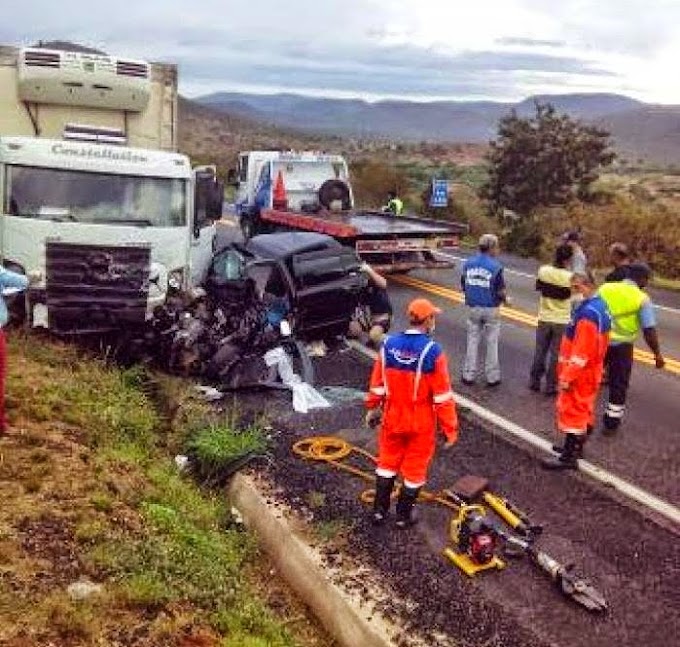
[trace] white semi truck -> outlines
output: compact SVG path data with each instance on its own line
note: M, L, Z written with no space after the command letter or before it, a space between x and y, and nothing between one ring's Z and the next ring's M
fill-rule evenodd
M165 302L169 291L200 283L211 260L215 233L214 219L221 217L222 189L213 168L192 169L188 157L177 152L177 66L116 57L90 51L0 46L0 249L5 266L38 279L28 298L26 315L30 325L46 327L58 333L104 332L143 323L157 306Z

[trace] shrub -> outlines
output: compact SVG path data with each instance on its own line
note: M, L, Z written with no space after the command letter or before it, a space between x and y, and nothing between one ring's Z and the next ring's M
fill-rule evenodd
M648 263L656 273L668 278L680 278L680 264L676 261L680 254L680 219L662 205L638 201L624 196L616 196L610 203L601 205L574 203L562 208L545 209L538 211L534 217L520 222L504 238L506 248L517 253L534 254L545 260L551 258L561 234L570 229L579 229L583 236L585 248L591 267L608 267L610 263L608 248L611 243L619 241L628 245L634 256Z

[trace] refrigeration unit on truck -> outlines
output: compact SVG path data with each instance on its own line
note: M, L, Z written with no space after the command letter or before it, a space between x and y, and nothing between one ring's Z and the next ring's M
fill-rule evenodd
M355 208L347 164L343 156L312 152L249 151L240 153L238 167L233 173L236 190L236 210L243 236L247 239L256 234L284 230L310 231L330 235L346 246L354 248L360 256L379 269L390 272L408 271L417 268L451 267L451 263L433 254L440 249L458 246L461 235L468 230L466 225L412 216L396 216L380 211Z
M182 289L202 279L213 256L214 219L221 216L222 191L213 168L192 169L188 157L177 152L177 73L175 65L152 63L85 51L65 51L56 49L0 47L0 243L4 266L39 278L28 294L26 316L31 326L42 326L59 333L100 332L142 324L173 289Z

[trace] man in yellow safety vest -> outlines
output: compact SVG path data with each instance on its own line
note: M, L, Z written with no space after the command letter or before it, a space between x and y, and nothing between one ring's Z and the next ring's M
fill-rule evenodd
M399 216L402 214L404 206L402 201L393 190L388 193L388 201L384 208L383 206L383 211L390 213L395 216Z
M607 358L609 386L609 395L603 418L603 435L614 435L620 426L625 410L625 404L633 363L634 343L641 330L647 344L654 355L656 368L664 368L665 362L661 352L656 327L656 316L652 302L644 290L648 283L651 275L649 267L643 263L633 263L628 266L627 277L621 281L604 283L599 290L599 294L607 305L613 320Z

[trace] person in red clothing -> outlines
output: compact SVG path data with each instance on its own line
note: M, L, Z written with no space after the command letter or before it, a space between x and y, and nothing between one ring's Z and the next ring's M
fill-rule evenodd
M416 299L410 303L407 310L411 326L405 332L387 337L375 362L366 399L366 424L371 426L382 418L378 442L378 459L376 473L376 493L372 519L377 526L383 524L389 512L391 496L397 474L402 475L403 481L396 507L396 525L403 528L415 523L412 510L421 488L426 481L428 468L434 454L437 422L446 439L446 448L457 441L458 427L456 408L448 371L446 358L440 345L429 337L435 328L435 315L442 312L426 299Z
M10 295L25 291L28 287L30 282L35 282L39 279L39 275L35 272L30 272L28 277L22 274L11 271L0 265L0 438L6 433L7 427L4 402L7 359L6 339L4 328L9 320L9 312L4 299Z
M558 431L564 435L564 444L560 449L559 456L546 459L542 464L549 469L575 469L588 435L593 430L595 402L602 378L604 361L608 345L612 322L606 303L597 293L595 281L589 272L574 274L571 279L571 291L581 294L584 298L575 308L561 342L558 363L558 396L556 404Z

